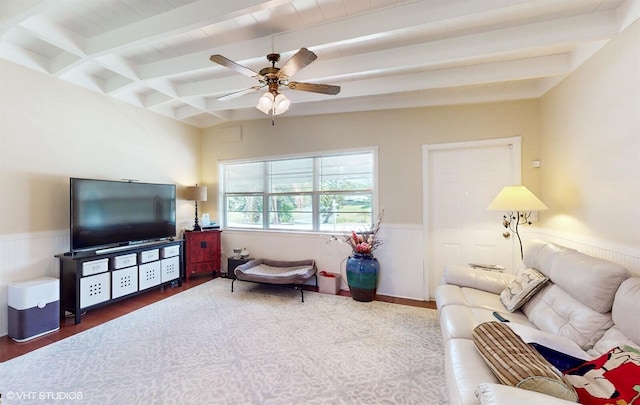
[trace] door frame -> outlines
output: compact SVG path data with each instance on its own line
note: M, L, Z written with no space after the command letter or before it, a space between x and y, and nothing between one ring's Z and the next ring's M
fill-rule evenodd
M521 162L521 135L512 137L473 141L466 141L437 144L422 144L422 151L423 211L423 240L424 244L423 248L424 256L423 264L424 284L424 300L431 300L430 293L430 272L432 253L431 241L429 229L430 228L429 205L430 200L429 167L429 157L431 152L436 151L477 148L501 146L506 146L511 149L512 171L512 184L515 185L521 184L521 177L522 173Z

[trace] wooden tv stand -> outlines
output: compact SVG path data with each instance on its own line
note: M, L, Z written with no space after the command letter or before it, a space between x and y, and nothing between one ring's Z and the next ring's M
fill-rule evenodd
M113 303L144 292L155 287L163 288L167 285L176 282L181 286L181 276L184 272L183 267L183 240L153 242L90 252L68 253L56 255L60 260L60 309L61 317L65 317L65 311L73 312L75 325L81 322L81 314L85 311Z

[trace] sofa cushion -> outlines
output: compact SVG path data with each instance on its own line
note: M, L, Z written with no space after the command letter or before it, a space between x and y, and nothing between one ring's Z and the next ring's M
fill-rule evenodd
M640 345L640 311L638 311L638 303L640 303L640 277L634 277L626 280L622 283L616 293L612 313L613 320L617 328L638 345Z
M549 279L541 273L532 268L529 268L524 271L513 280L500 294L500 300L508 311L512 312L519 308L531 298L538 290L542 288Z
M612 309L612 318L615 325L606 331L604 335L598 341L590 352L593 355L601 355L607 352L610 348L625 345L640 347L640 314L637 308L640 301L640 277L633 277L624 281L620 286L616 294Z
M498 383L498 381L490 369L486 366L485 362L476 349L472 340L468 339L451 339L445 342L445 377L447 384L449 405L472 404L476 404L475 388L481 383L489 382L492 383Z
M551 397L545 394L541 394L536 392L522 390L517 388L500 384L490 383L482 383L477 386L475 393L480 405L499 405L510 404L533 405L571 405L576 403L572 401L567 401L560 399Z
M524 257L525 265L537 269L574 298L597 312L605 313L610 311L616 291L622 282L629 277L629 272L623 267L614 263L578 252L578 251L539 241L535 241L527 247Z
M640 350L627 346L614 348L599 358L586 362L575 368L565 372L566 379L576 388L581 404L592 404L603 405L612 403L621 404L633 403L640 395L638 390L640 371Z
M588 307L555 284L549 283L527 302L521 308L528 318L538 329L555 335L562 336L574 341L585 351L590 350L595 344L613 324L610 313L602 314Z
M448 265L445 270L444 277L445 284L452 284L463 287L468 287L496 294L499 294L515 278L512 274L500 272L495 272L458 265Z
M525 343L505 323L495 322L487 322L476 327L473 331L473 341L479 352L498 379L501 383L524 389L539 392L574 402L577 398L574 388L569 385L556 373L554 369L540 354Z
M509 323L517 323L532 327L534 326L520 310L510 313L505 310L497 295L486 293L487 295L484 300L471 294L470 295L476 305L485 304L481 306L461 305L450 304L439 309L440 326L441 328L443 339L457 338L472 339L472 331L478 324L497 320L492 313L495 311L512 322ZM482 293L476 290L475 293Z

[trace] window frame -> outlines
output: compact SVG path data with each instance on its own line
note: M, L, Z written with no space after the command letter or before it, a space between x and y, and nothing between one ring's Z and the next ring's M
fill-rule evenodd
M364 148L346 149L331 151L326 151L307 154L298 154L226 160L219 160L218 165L218 183L219 187L218 198L218 205L220 214L220 224L222 228L237 231L295 233L326 234L334 234L341 231L320 230L320 196L326 194L362 194L371 195L371 222L375 223L378 204L378 146ZM253 163L260 163L267 164L273 161L302 159L309 158L313 159L313 190L295 193L285 192L269 192L268 176L263 176L264 183L262 192L237 192L227 193L225 189L225 166L236 164ZM320 190L318 170L319 158L362 154L370 153L372 158L372 192L358 190L354 191L344 190ZM269 208L269 197L276 195L311 195L312 201L312 225L310 229L292 229L274 228L269 222L268 216L271 212ZM254 227L246 226L240 227L228 225L226 195L251 196L262 196L262 225ZM373 224L362 224L368 226Z

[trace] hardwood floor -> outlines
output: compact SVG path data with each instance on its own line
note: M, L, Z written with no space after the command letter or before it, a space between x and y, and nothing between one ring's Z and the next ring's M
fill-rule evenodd
M80 324L75 325L72 316L61 320L60 329L56 331L30 341L21 343L16 342L7 336L0 337L0 363L9 360L68 337L99 325L148 305L184 291L211 280L209 276L203 277L193 277L187 282L183 281L182 287L167 288L163 290L155 289L119 302L115 304L102 307L88 311L83 317ZM421 301L377 295L376 300L380 301L426 308L436 309L435 303L431 301ZM338 295L350 296L349 291L341 290ZM309 287L305 290L317 291L317 287Z

